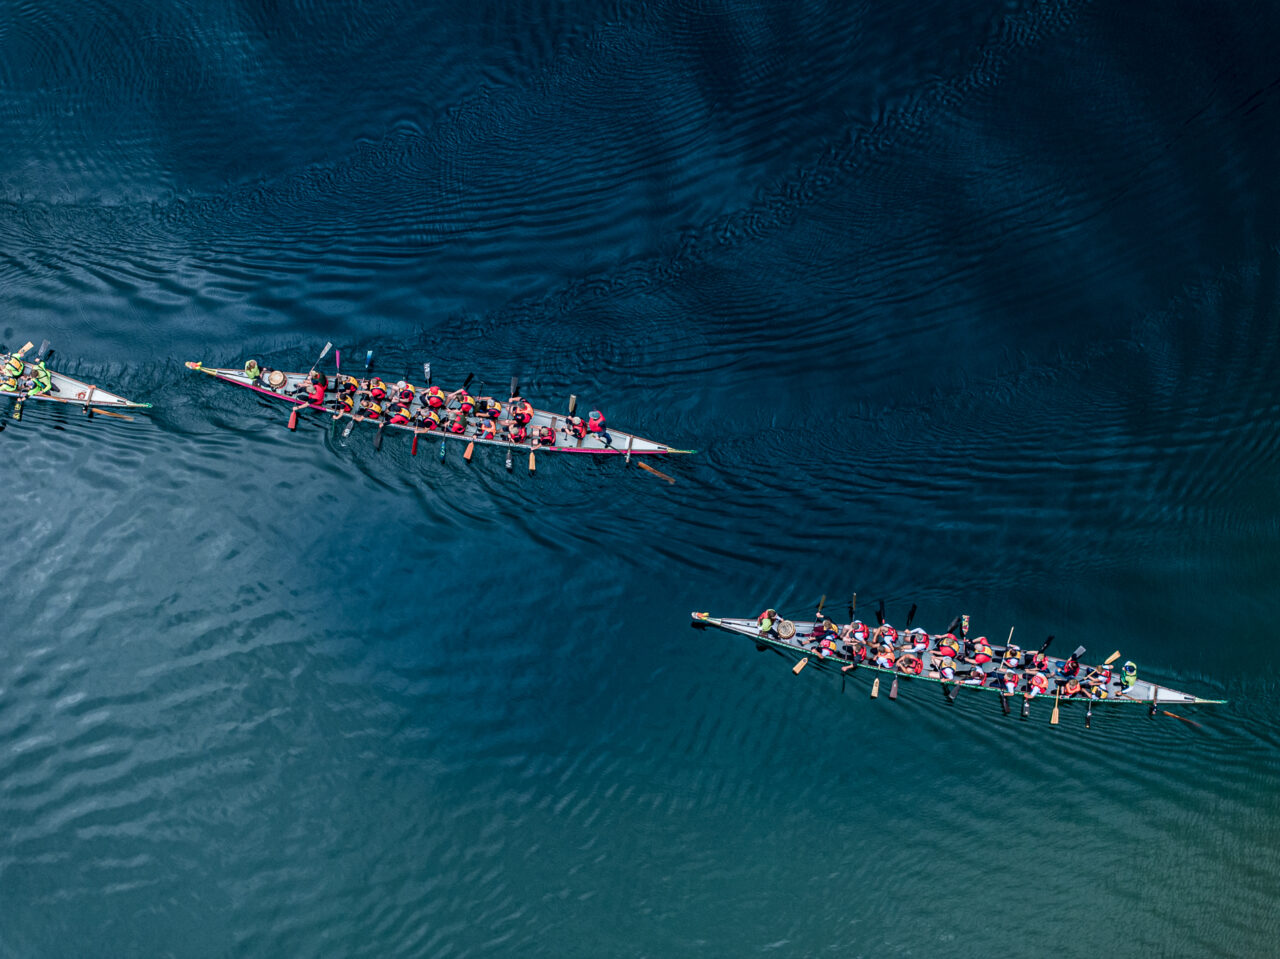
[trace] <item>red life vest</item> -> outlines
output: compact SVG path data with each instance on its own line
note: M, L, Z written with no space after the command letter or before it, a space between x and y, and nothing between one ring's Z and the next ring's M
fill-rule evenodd
M441 421L440 414L434 410L421 410L419 417L419 422L422 427L429 431L435 430L439 428Z
M1031 677L1030 684L1042 693L1047 692L1047 680L1044 675L1037 673Z
M526 401L522 401L519 405L513 408L513 418L518 425L525 426L531 421L533 410L532 406Z
M886 623L882 627L882 637L890 643L895 643L898 637L898 633L896 629Z
M321 382L315 382L311 387L307 395L310 402L315 405L322 405L325 397L325 385Z
M580 420L578 422L570 424L570 430L573 436L578 439L584 439L587 433L587 425Z
M540 428L538 436L540 444L544 446L554 446L556 443L556 436L555 431L548 426Z
M605 416L599 411L592 411L589 419L587 425L588 430L594 433L604 432L605 424Z
M527 430L523 424L516 422L509 430L509 434L511 442L516 443L522 443L527 437Z
M411 385L407 385L399 391L398 396L399 401L407 406L411 404L415 397L415 391Z
M445 395L439 387L433 385L426 390L423 396L423 403L433 409L441 409L445 404Z
M474 409L474 400L469 394L463 391L458 398L459 402L459 409L464 413L471 413Z
M466 427L465 421L460 415L452 422L449 428L452 433L459 434L465 433Z
M393 407L391 416L390 423L394 425L402 425L410 423L410 411L407 405L400 403Z
M380 401L386 398L386 392L385 383L375 376L369 383L369 395L372 399Z

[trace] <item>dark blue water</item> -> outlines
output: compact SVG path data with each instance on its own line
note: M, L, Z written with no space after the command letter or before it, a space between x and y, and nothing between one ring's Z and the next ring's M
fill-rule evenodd
M1280 611L1280 186L1280 13L1272 6L601 4L109 4L98 1L0 6L0 332L9 346L49 337L56 367L156 406L130 423L39 407L0 431L7 523L0 584L0 956L920 955L1273 955L1280 928L1280 684L1272 632ZM1026 724L964 694L953 707L914 688L892 703L721 636L688 629L689 610L751 616L767 604L804 618L823 593L842 619L852 591L936 630L964 610L982 633L1121 651L1162 682L1232 702L1174 719L1067 711L1056 728L1039 702ZM389 437L380 454L364 430L344 439L318 420L287 432L285 411L182 368L183 360L308 368L326 340L398 377L430 361L438 383L520 381L535 405L561 410L571 393L621 427L702 452L660 464L676 485L620 464L543 457L536 475Z

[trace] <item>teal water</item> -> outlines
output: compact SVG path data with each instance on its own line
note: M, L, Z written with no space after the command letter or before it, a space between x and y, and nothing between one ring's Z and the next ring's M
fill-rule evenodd
M0 567L0 956L442 956L1039 955L1262 956L1274 953L1280 885L1280 697L1271 632L1280 598L1278 241L1276 12L1269 8L1114 10L1081 4L873 7L727 5L124 5L52 4L0 8L0 333L7 344L50 338L57 368L155 405L131 421L0 405L10 537ZM1230 704L1162 716L1033 712L1023 723L984 698L909 689L895 702L754 650L749 642L688 628L690 610L749 616L770 604L803 619L823 594L841 619L853 594L935 630L967 611L979 632L1133 657L1147 676ZM541 457L536 476L485 455L342 435L315 419L288 433L286 411L182 368L183 360L308 368L326 340L398 377L431 361L437 383L520 381L538 407L602 406L613 425L701 452L659 464L676 485L623 465Z

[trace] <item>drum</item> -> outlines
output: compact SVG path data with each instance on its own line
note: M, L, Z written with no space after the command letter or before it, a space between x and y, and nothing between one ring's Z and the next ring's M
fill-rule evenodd
M279 390L284 387L287 382L287 375L282 371L274 370L265 374L264 378L269 387L275 390Z
M786 640L794 637L796 633L796 629L794 623L784 619L777 622L776 629L779 638Z

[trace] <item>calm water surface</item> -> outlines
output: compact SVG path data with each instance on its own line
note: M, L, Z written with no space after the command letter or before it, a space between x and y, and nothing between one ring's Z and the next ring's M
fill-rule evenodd
M9 346L49 337L58 368L156 406L131 422L31 407L0 432L9 534L0 564L0 956L708 956L1271 955L1280 931L1280 683L1271 631L1280 613L1280 186L1280 86L1274 5L1116 9L1090 4L737 4L87 3L0 6L0 332ZM895 702L755 652L749 643L688 628L689 610L751 616L767 604L804 617L823 593L842 619L853 591L935 630L967 611L979 632L1130 656L1153 678L1231 703L1181 714L1202 724L1067 710L1056 728L1040 703L1025 724L964 693L953 707L915 688ZM475 377L496 393L516 374L535 405L561 410L571 393L619 426L701 452L663 465L675 486L621 464L542 459L536 474L389 436L380 454L363 429L344 439L318 420L287 432L287 412L183 369L183 360L308 368L326 339L397 377L431 362L438 383Z

